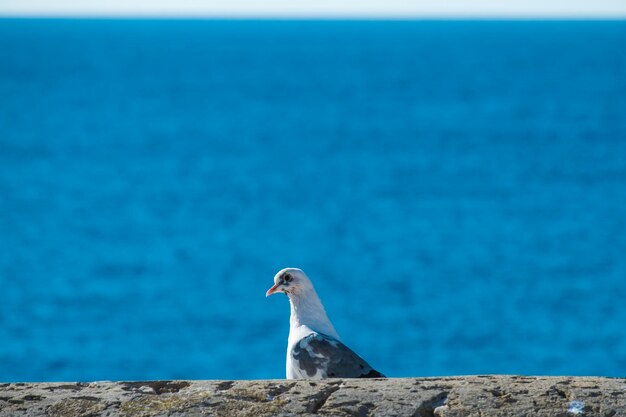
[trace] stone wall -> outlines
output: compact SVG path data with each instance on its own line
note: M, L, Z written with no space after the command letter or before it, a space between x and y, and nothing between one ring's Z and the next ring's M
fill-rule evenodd
M133 382L55 383L20 383L0 384L0 417L40 416L61 417L138 416L247 416L251 417L274 416L349 416L484 417L499 416L568 417L579 416L626 417L626 379L586 377L469 376L465 377L359 380L292 381L282 380L254 381L167 381Z

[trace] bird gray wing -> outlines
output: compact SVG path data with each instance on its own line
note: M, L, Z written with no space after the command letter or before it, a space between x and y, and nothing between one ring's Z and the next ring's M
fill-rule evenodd
M367 362L338 340L319 333L311 333L296 343L291 352L292 357L295 366L299 368L300 372L304 378L384 378L384 375L373 369Z

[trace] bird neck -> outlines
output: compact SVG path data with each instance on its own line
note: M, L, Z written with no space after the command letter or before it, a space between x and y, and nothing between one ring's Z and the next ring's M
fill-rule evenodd
M291 330L296 331L300 326L305 326L316 332L318 332L334 338L339 339L339 337L328 317L322 304L315 290L311 288L301 293L293 293L289 295L291 309L290 326Z

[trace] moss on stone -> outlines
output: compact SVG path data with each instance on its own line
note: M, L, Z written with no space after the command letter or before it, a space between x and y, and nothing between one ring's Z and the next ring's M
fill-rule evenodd
M283 399L275 399L271 401L255 402L245 401L238 399L229 399L220 403L214 408L215 412L218 417L263 417L275 415L289 402Z
M131 417L143 417L152 416L159 413L181 411L192 407L202 402L209 396L209 392L197 392L186 396L177 395L143 396L120 403L120 412L122 416Z
M90 417L98 415L98 414L107 407L99 400L77 399L66 399L52 405L48 408L47 412L50 417Z

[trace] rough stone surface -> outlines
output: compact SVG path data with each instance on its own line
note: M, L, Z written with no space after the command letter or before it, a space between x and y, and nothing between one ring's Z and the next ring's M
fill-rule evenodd
M464 377L355 380L295 381L279 380L257 381L162 381L140 382L50 383L14 383L0 384L0 417L40 416L67 417L131 416L135 417L162 416L179 417L188 416L352 416L477 417L503 416L552 417L596 416L609 417L626 416L626 379L586 377L468 376Z

